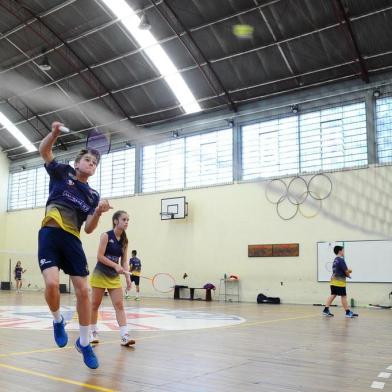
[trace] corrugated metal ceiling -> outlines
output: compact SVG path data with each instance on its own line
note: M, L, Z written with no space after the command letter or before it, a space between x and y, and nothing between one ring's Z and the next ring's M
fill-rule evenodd
M172 59L204 110L209 111L226 106L233 110L248 102L273 94L335 80L360 77L365 80L374 74L388 70L392 63L392 3L388 0L169 0L127 0L133 9L145 12L151 24L152 32ZM99 0L70 0L66 1L40 0L1 0L0 8L0 109L33 142L38 143L49 132L51 121L59 118L77 133L62 137L63 148L84 139L85 129L110 122L109 130L115 132L128 126L131 140L133 125L144 126L182 116L184 111L164 80L119 21L115 19ZM25 150L5 132L0 132L0 145L12 160L18 158ZM255 27L252 39L239 39L232 34L234 24L248 24ZM52 67L50 71L44 72L37 66L42 59L42 50L46 53ZM15 82L15 92L8 82L16 76L21 77L23 88Z

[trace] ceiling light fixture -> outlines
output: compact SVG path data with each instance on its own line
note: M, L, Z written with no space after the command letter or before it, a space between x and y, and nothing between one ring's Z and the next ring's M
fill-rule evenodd
M143 13L139 23L138 28L142 30L150 30L151 28L151 24L149 23L149 19L148 19L146 14L144 13Z
M125 0L101 0L113 13L116 18L118 18L140 46L158 71L163 77L184 110L188 114L198 112L202 110L198 102L171 59L149 30L141 30L139 27L141 19L128 4Z
M299 108L298 105L292 105L291 107L291 111L293 114L297 114L299 112Z
M378 90L373 91L373 97L376 98L380 97L381 95L381 91L377 89Z
M2 124L7 131L15 138L26 148L28 152L33 152L37 151L37 149L26 137L5 115L1 112L0 113L0 124Z
M41 70L44 71L48 71L52 69L52 68L49 62L48 57L47 55L44 55L39 65L38 65ZM46 52L46 48L44 48L41 53L44 54Z

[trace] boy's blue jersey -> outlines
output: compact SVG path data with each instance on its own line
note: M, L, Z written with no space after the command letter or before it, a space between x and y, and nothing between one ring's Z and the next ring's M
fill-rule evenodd
M108 241L104 255L106 257L112 261L118 264L120 263L123 252L123 239L117 240L117 239L113 230L107 232L108 237ZM114 268L113 268L98 261L95 269L103 273L108 276L113 277L118 275Z
M81 182L77 180L75 169L69 165L59 163L54 159L49 163L44 165L50 177L49 188L49 196L47 201L45 217L42 226L51 219L55 220L64 230L79 237L80 229L82 225L86 220L88 215L92 215L99 202L99 194L86 183Z
M130 270L132 274L133 275L140 276L141 272L141 261L140 259L136 257L133 257L129 259Z
M331 279L331 285L337 286L340 287L345 287L346 283L346 270L348 269L343 257L338 256L335 259L332 266L333 272Z

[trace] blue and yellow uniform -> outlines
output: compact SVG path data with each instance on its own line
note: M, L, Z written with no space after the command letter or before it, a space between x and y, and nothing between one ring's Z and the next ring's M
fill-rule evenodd
M334 261L332 267L333 272L330 280L331 294L341 296L346 296L346 272L348 269L343 257L337 256Z
M92 274L90 279L90 283L91 287L103 288L108 289L121 288L121 280L119 275L115 269L98 261ZM106 233L108 236L108 242L105 251L104 256L114 262L120 265L123 252L123 241L121 237L119 241L115 235L114 230L111 230Z
M80 238L80 230L82 225L86 220L88 216L94 214L96 208L99 202L99 194L86 183L77 180L75 169L69 165L58 163L55 159L44 165L50 177L49 188L49 195L46 206L45 216L42 222L42 227L39 232L39 242L38 249L39 265L41 270L55 266L64 270L65 273L74 276L85 276L89 275L87 260L83 250ZM60 227L49 227L45 225L51 220L54 220Z
M141 261L137 256L130 258L129 263L131 275L131 282L134 282L136 286L139 286L140 282L141 270Z
M15 275L15 280L22 280L22 278L23 268L21 267L15 267L15 271L14 269Z

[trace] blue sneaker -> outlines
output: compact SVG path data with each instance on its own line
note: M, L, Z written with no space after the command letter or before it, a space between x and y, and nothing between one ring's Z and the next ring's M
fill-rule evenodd
M329 317L333 317L334 315L328 310L324 310L322 313L324 316Z
M354 313L350 310L347 312L346 313L345 317L350 318L358 317L358 314Z
M85 363L88 368L95 369L99 367L99 365L98 360L90 344L88 346L84 347L80 345L80 338L78 338L75 343L75 346L78 352L80 352L83 356L84 363Z
M56 343L59 347L63 347L67 345L68 340L68 336L65 330L65 326L66 324L63 316L61 316L62 318L61 322L58 323L53 321L54 334L54 338Z

